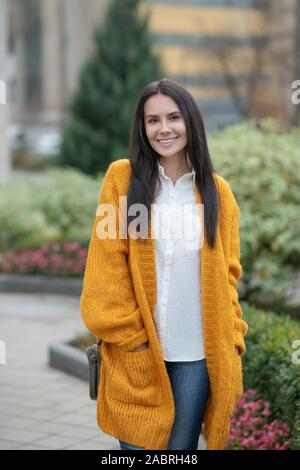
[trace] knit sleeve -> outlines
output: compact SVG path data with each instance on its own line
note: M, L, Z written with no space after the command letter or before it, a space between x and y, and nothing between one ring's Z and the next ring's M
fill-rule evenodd
M245 353L246 349L244 338L248 330L248 325L242 318L243 312L238 299L238 288L237 290L238 281L242 274L242 268L240 262L240 248L239 225L239 208L234 199L234 201L231 230L231 249L229 263L229 279L232 301L232 306L234 317L234 324L235 328L234 335L235 346L239 348L241 357Z
M148 337L137 302L132 281L127 262L128 250L128 239L119 237L120 232L119 219L119 198L114 181L114 161L109 167L105 175L98 201L98 206L91 234L80 302L80 308L81 316L88 330L98 338L108 343L114 343L125 351L130 351L148 341ZM108 212L100 211L104 204L108 204L111 212L115 214L113 218L115 224L106 226L110 229L115 225L115 233L111 232L107 238L101 238L101 228L103 228L103 219L107 219Z

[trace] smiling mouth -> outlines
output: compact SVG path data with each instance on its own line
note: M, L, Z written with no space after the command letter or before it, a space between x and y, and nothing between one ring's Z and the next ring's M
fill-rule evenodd
M176 138L164 139L156 140L162 145L169 145L176 141L178 138L179 137L174 137Z

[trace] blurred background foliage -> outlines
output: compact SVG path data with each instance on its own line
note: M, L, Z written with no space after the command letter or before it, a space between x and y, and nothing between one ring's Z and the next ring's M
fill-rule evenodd
M285 290L289 288L293 280L293 276L300 265L300 245L299 241L300 229L299 211L300 199L300 162L299 158L300 138L300 128L294 128L288 133L281 133L275 120L263 119L258 125L253 121L246 122L215 132L210 142L210 149L216 171L230 183L240 209L241 262L244 270L243 281L245 288L244 298L261 306L281 310Z
M292 449L300 449L300 383L299 379L300 367L300 326L298 321L285 315L283 316L270 312L265 312L257 309L245 302L241 302L245 320L250 325L246 338L247 352L243 357L243 367L244 391L250 388L256 390L259 396L270 401L273 414L276 418L288 423L292 430Z

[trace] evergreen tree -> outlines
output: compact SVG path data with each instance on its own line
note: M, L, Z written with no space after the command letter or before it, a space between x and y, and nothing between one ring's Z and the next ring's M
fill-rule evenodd
M80 168L84 173L93 174L106 170L110 162L122 158L127 158L131 123L137 98L145 85L164 76L158 57L153 54L148 30L149 15L141 17L138 11L140 0L113 0L108 8L104 26L94 31L94 51L83 67L79 77L79 85L71 100L69 108L70 118L64 129L60 155L61 164Z

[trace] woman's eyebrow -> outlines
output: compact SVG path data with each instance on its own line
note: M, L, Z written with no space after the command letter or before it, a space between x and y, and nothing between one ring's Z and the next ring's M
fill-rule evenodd
M166 116L170 116L176 114L180 114L180 111L175 111L170 113ZM150 114L146 116L146 118L151 117L160 117L157 115Z

